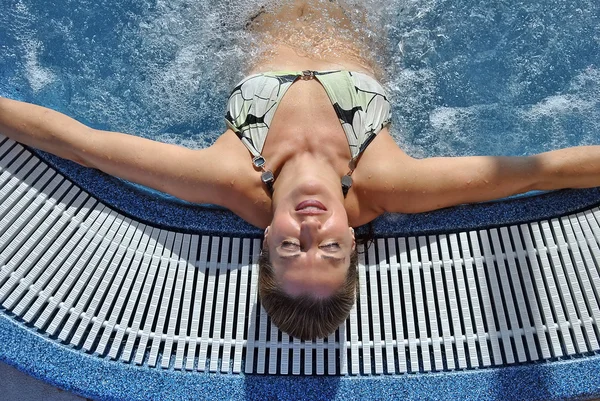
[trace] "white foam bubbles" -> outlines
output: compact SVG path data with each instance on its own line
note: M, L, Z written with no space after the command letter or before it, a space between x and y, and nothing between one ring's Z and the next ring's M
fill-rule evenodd
M41 66L38 60L39 54L43 49L43 44L35 39L23 40L23 49L25 53L25 58L26 78L35 94L56 80L56 74L53 73L51 69Z
M563 93L558 94L546 97L534 104L522 107L519 114L524 118L534 121L542 119L560 120L572 116L589 119L600 114L600 70L593 66L591 66L573 77L567 86Z
M473 114L468 108L437 107L431 112L429 117L432 128L436 130L445 131L456 131L462 125L464 121L472 118Z
M38 92L56 80L56 74L49 68L41 65L39 59L40 54L44 51L44 43L38 39L36 33L28 27L28 23L35 20L35 16L30 12L26 4L22 0L18 0L14 7L14 16L13 23L19 27L15 30L16 34L16 38L20 45L20 49L24 56L25 77L34 93Z
M556 95L545 98L540 102L531 106L529 109L524 112L524 115L534 119L548 117L560 117L567 114L580 113L586 113L594 109L597 105L599 101L587 100L578 95L566 94L564 95Z

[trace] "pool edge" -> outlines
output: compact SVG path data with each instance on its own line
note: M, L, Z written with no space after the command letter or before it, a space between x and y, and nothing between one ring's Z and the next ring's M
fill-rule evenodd
M166 201L134 187L119 179L100 172L34 149L28 148L36 155L83 189L104 203L126 216L156 227L192 234L231 236L236 237L243 236L258 238L262 236L261 230L247 223L231 212L223 208L192 204L183 202ZM551 219L589 209L600 205L600 187L585 189L571 189L551 192L539 195L511 198L498 201L458 206L425 213L413 214L385 214L374 221L374 232L379 237L428 235L485 229ZM359 233L365 233L366 229L362 227Z

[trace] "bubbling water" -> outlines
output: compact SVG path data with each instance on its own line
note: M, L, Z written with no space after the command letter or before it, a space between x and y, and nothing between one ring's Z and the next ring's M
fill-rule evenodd
M387 64L383 61L385 54L385 41L380 40L386 37L386 27L367 13L363 3L333 1L329 0L290 0L281 2L271 9L263 6L247 26L259 56L250 64L264 64L274 53L274 44L283 44L293 49L299 55L315 59L336 60L343 60L361 65L374 72L380 78L384 77L380 66Z
M344 53L340 43L355 43L360 57L377 65L393 105L392 136L411 156L490 154L522 155L578 144L598 143L600 112L600 3L595 0L539 0L525 3L514 0L486 4L472 0L308 0L320 12L311 14L313 19L300 30L294 19L277 20L269 34L272 40L286 41L310 56ZM294 0L253 0L242 2L203 0L0 0L0 94L52 107L97 128L126 132L195 148L209 146L225 129L223 118L228 92L256 61L269 52L269 40L251 25L263 16L294 4ZM334 13L340 9L347 23L340 27L340 16Z

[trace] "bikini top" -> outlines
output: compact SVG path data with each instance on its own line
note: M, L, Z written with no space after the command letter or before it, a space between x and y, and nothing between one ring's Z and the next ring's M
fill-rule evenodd
M271 122L279 104L289 87L298 79L308 80L317 79L323 86L337 114L348 141L352 157L349 163L349 172L342 179L342 189L345 197L352 184L351 175L360 156L379 132L391 122L390 104L383 87L373 78L361 72L333 71L270 72L251 75L240 82L233 90L228 100L226 119L227 124L237 135L252 155L254 166L262 170L262 180L271 192L274 179L273 173L267 168L266 160L261 154Z

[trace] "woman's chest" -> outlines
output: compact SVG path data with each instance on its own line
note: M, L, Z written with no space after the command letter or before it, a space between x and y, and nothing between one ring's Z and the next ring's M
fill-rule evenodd
M346 171L351 155L347 137L333 106L323 87L315 80L309 81L298 81L292 85L279 104L270 125L262 154L276 164L271 166L276 169L289 158L301 152L310 153L322 159L326 159L333 165Z

